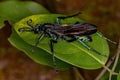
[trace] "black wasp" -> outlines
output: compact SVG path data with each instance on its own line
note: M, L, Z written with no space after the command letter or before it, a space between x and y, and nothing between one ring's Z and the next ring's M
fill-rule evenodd
M97 32L97 27L95 25L87 23L76 22L76 23L72 25L66 24L68 25L60 24L60 20L63 19L65 19L73 17L79 14L79 13L76 14L68 16L61 16L56 18L56 22L55 24L51 23L38 24L35 26L33 26L31 25L32 21L30 18L27 22L27 26L28 25L31 27L29 28L30 27L25 28L27 27L19 28L18 31L21 32L33 32L35 34L40 34L39 38L38 39L35 44L35 47L37 47L37 44L38 46L40 40L44 37L52 38L50 40L50 48L53 58L53 63L56 70L57 68L56 63L54 55L54 50L53 45L57 43L59 38L63 40L64 41L68 42L72 42L77 40L78 41L84 46L88 49L93 51L99 55L101 55L105 57L108 57L105 55L100 53L91 47L87 45L83 39L82 38L80 39L81 36L85 36L87 38L84 40L88 41L92 41L92 39L91 35L97 33L99 36L104 38L109 41L113 43L116 43L112 41L103 36Z

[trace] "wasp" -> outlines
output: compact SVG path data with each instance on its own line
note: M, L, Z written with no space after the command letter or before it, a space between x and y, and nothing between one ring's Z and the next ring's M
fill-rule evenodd
M50 38L50 48L53 58L53 63L56 70L57 70L57 67L54 55L54 47L53 49L54 44L58 43L58 39L62 39L63 41L68 42L78 41L84 46L88 49L93 51L99 55L101 55L105 57L108 57L105 55L100 53L85 43L85 41L87 41L91 42L92 40L92 39L91 35L96 33L101 37L102 37L111 42L115 44L116 44L116 43L112 41L109 39L108 39L97 32L98 30L97 31L97 26L93 25L93 24L81 22L77 22L74 24L69 24L65 25L60 23L61 18L62 19L65 19L73 17L79 14L79 13L76 14L68 16L61 16L56 18L56 23L50 23L38 24L34 26L31 25L32 21L32 19L30 19L27 21L27 25L31 26L30 27L26 27L20 28L17 30L20 32L33 32L35 34L40 34L40 35L37 40L34 47L38 47L37 46L42 39L43 37L47 37ZM79 37L81 37L84 36L87 38L85 40ZM34 49L32 49L32 52L34 52Z

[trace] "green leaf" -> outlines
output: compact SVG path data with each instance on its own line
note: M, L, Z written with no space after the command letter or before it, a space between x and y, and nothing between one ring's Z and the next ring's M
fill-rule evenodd
M0 2L0 26L2 27L4 25L3 22L5 20L7 20L12 24L16 22L25 17L35 14L45 13L49 13L48 10L47 10L42 6L41 5L31 1L23 1L25 2L19 1L3 1L5 2Z
M106 62L108 58L108 57L103 56L99 55L83 46L80 42L77 41L69 43L67 42L62 41L64 40L59 39L57 44L54 45L55 57L61 60L78 67L88 69L94 69L101 68ZM32 19L32 23L31 25L35 26L36 24L51 23L55 23L56 19L56 17L60 16L64 16L63 15L57 14L42 14L40 15L34 15L26 18L20 21L14 25L14 28L17 33L24 41L30 45L34 46L35 43L39 35L37 34L36 34L29 32L19 32L18 29L20 28L27 27L31 27L29 26L28 26L26 22L30 19ZM85 43L87 44L99 52L105 55L109 56L109 48L107 43L105 39L101 37L96 34L92 35L93 42L89 42ZM45 53L44 54L48 53L51 54L51 53L50 49L49 44L48 45L50 39L46 37L44 37L40 42L38 48L40 53L41 49L47 52ZM68 18L70 19L61 20L61 23L64 24L73 24L78 21L84 22L83 21L77 18ZM26 46L25 43L24 46ZM31 48L28 49L31 50Z

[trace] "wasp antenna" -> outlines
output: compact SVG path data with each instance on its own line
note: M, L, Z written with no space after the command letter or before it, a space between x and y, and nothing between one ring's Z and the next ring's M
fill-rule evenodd
M32 28L34 27L31 25L32 21L32 19L29 19L27 22L27 26L28 25Z
M101 37L114 44L117 45L117 42L113 41L106 37L97 32L97 35Z

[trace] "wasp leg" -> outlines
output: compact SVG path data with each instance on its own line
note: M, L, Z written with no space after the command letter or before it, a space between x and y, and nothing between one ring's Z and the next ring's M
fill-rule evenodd
M78 15L82 13L80 12L77 13L72 15L66 16L61 16L56 18L56 22L59 26L60 23L60 20L63 19L65 19L73 17Z
M115 42L109 39L97 32L97 35L101 37L114 44L117 45L117 42Z
M51 39L50 42L50 48L52 55L53 64L56 71L56 73L58 73L57 66L54 54L54 43L57 43L57 40L55 40Z
M78 38L84 42L92 42L92 40L91 36L87 35L88 36L80 37Z
M37 47L39 43L39 41L43 39L44 35L44 33L40 33L42 34L38 37L38 39L35 44L36 45L32 48L32 52L34 52L35 47Z
M62 16L56 18L60 19L65 19L73 17L78 15L82 13L80 12L77 13L72 15L66 16Z
M86 36L88 41L91 42L92 42L92 40L91 36L87 35L89 36Z
M89 50L90 50L96 53L96 54L106 57L108 56L97 51L85 43L85 42L78 38L78 41L85 47Z

